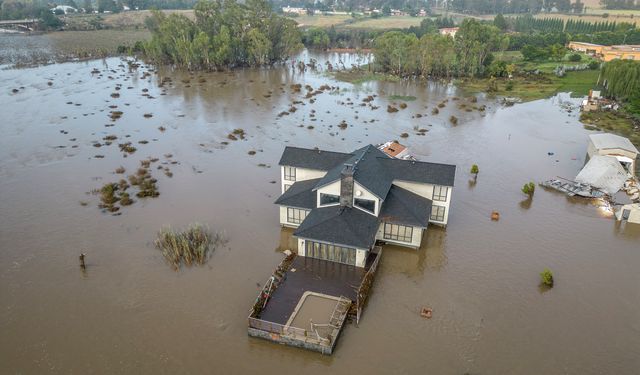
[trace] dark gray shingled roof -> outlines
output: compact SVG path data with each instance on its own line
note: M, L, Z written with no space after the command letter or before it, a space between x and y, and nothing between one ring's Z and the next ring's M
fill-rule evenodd
M352 154L319 150L299 148L295 147L287 146L284 151L279 162L279 165L284 166L289 166L327 171L342 163L347 159L353 156Z
M368 249L375 243L375 238L379 225L378 218L372 215L366 213L358 209L338 206L332 206L323 208L316 208L311 211L306 218L294 233L295 236L307 239L347 246Z
M379 158L380 163L386 167L387 173L391 176L393 180L398 180L415 182L446 186L454 186L456 166L454 165L416 161L398 159L384 158Z
M307 180L295 182L291 187L280 196L274 203L279 205L283 205L292 207L309 209L313 209L317 206L316 198L316 194L313 189L320 179L310 179L312 180Z
M380 159L389 159L391 158L371 144L353 152L351 157L327 172L327 173L320 181L316 187L316 189L340 179L341 172L345 164L350 164L354 165L354 180L366 188L379 198L384 199L392 184L392 179L390 175L386 173L384 165L380 163Z
M379 217L380 221L396 224L400 224L426 228L428 224L430 216L432 201L407 190L394 185L390 189L386 199L383 204Z

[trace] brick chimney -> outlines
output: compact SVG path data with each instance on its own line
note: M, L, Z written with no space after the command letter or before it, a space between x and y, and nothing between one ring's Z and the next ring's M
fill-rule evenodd
M350 207L352 206L354 190L354 166L351 164L345 164L343 169L341 172L340 195L340 205L343 207Z

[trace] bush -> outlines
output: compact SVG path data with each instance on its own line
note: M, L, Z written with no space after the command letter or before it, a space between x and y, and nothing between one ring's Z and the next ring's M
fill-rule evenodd
M488 85L486 89L487 92L494 92L498 91L498 83L495 77L491 77L488 82Z
M487 75L489 76L498 77L502 77L506 75L507 75L507 68L506 70L507 64L503 61L493 61L488 67L486 71Z
M532 182L528 182L530 183L525 183L521 189L523 193L529 195L530 197L533 196L535 189L535 184Z
M508 81L505 85L505 90L507 91L511 91L513 90L513 86L514 86L512 81Z
M521 50L521 54L523 55L523 59L529 61L542 60L546 60L550 57L550 53L548 49L535 46L527 44L523 46Z
M581 61L582 57L581 55L577 53L574 53L569 56L568 60L573 62L577 62Z
M540 273L541 279L541 283L549 287L553 287L554 283L553 275L552 271L546 268Z
M588 67L589 69L594 70L599 69L600 67L600 63L598 61L594 60L590 62L589 61Z

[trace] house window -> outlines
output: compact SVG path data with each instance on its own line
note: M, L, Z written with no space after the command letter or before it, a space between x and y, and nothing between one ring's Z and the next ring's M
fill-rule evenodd
M285 166L284 169L284 180L291 181L296 181L296 169L295 167Z
M356 249L354 248L344 247L336 245L307 240L305 243L305 256L308 257L342 263L352 265L356 265Z
M354 205L366 211L371 213L375 213L375 201L373 200L356 198L354 200Z
M291 223L298 224L302 223L306 217L308 213L308 211L306 210L288 207L287 210L287 222Z
M409 226L400 225L385 223L384 226L384 239L406 242L412 242L413 227Z
M433 195L433 200L436 201L446 201L447 199L448 191L448 187L444 186L434 186Z
M430 219L434 221L440 221L440 222L444 221L445 213L446 208L442 206L434 206L436 205L432 206L432 210L431 214Z
M284 184L284 191L286 192L291 186L290 184Z
M320 205L329 205L339 203L340 199L339 195L334 195L330 194L320 193Z

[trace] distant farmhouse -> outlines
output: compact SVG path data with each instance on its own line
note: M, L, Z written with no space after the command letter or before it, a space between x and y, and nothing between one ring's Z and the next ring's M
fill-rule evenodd
M303 15L312 14L315 12L312 10L308 10L305 8L295 7L291 7L287 6L282 8L282 12L285 14L290 14Z
M600 59L605 62L619 59L640 60L640 45L617 45L607 46L582 42L570 42L568 48L575 51L582 52Z
M447 35L453 37L451 38L455 38L455 36L459 29L459 27L452 27L450 28L440 28L439 31L440 35Z
M350 153L345 153L290 147L286 147L279 162L281 169L281 196L274 202L280 206L280 225L296 228L294 235L298 241L298 255L364 267L370 252L377 240L411 248L419 248L424 234L429 224L447 226L456 167L452 165L423 162L394 158L371 144Z
M75 8L67 5L58 5L55 7L50 9L50 11L53 13L57 13L62 12L65 14L76 13L79 11Z

